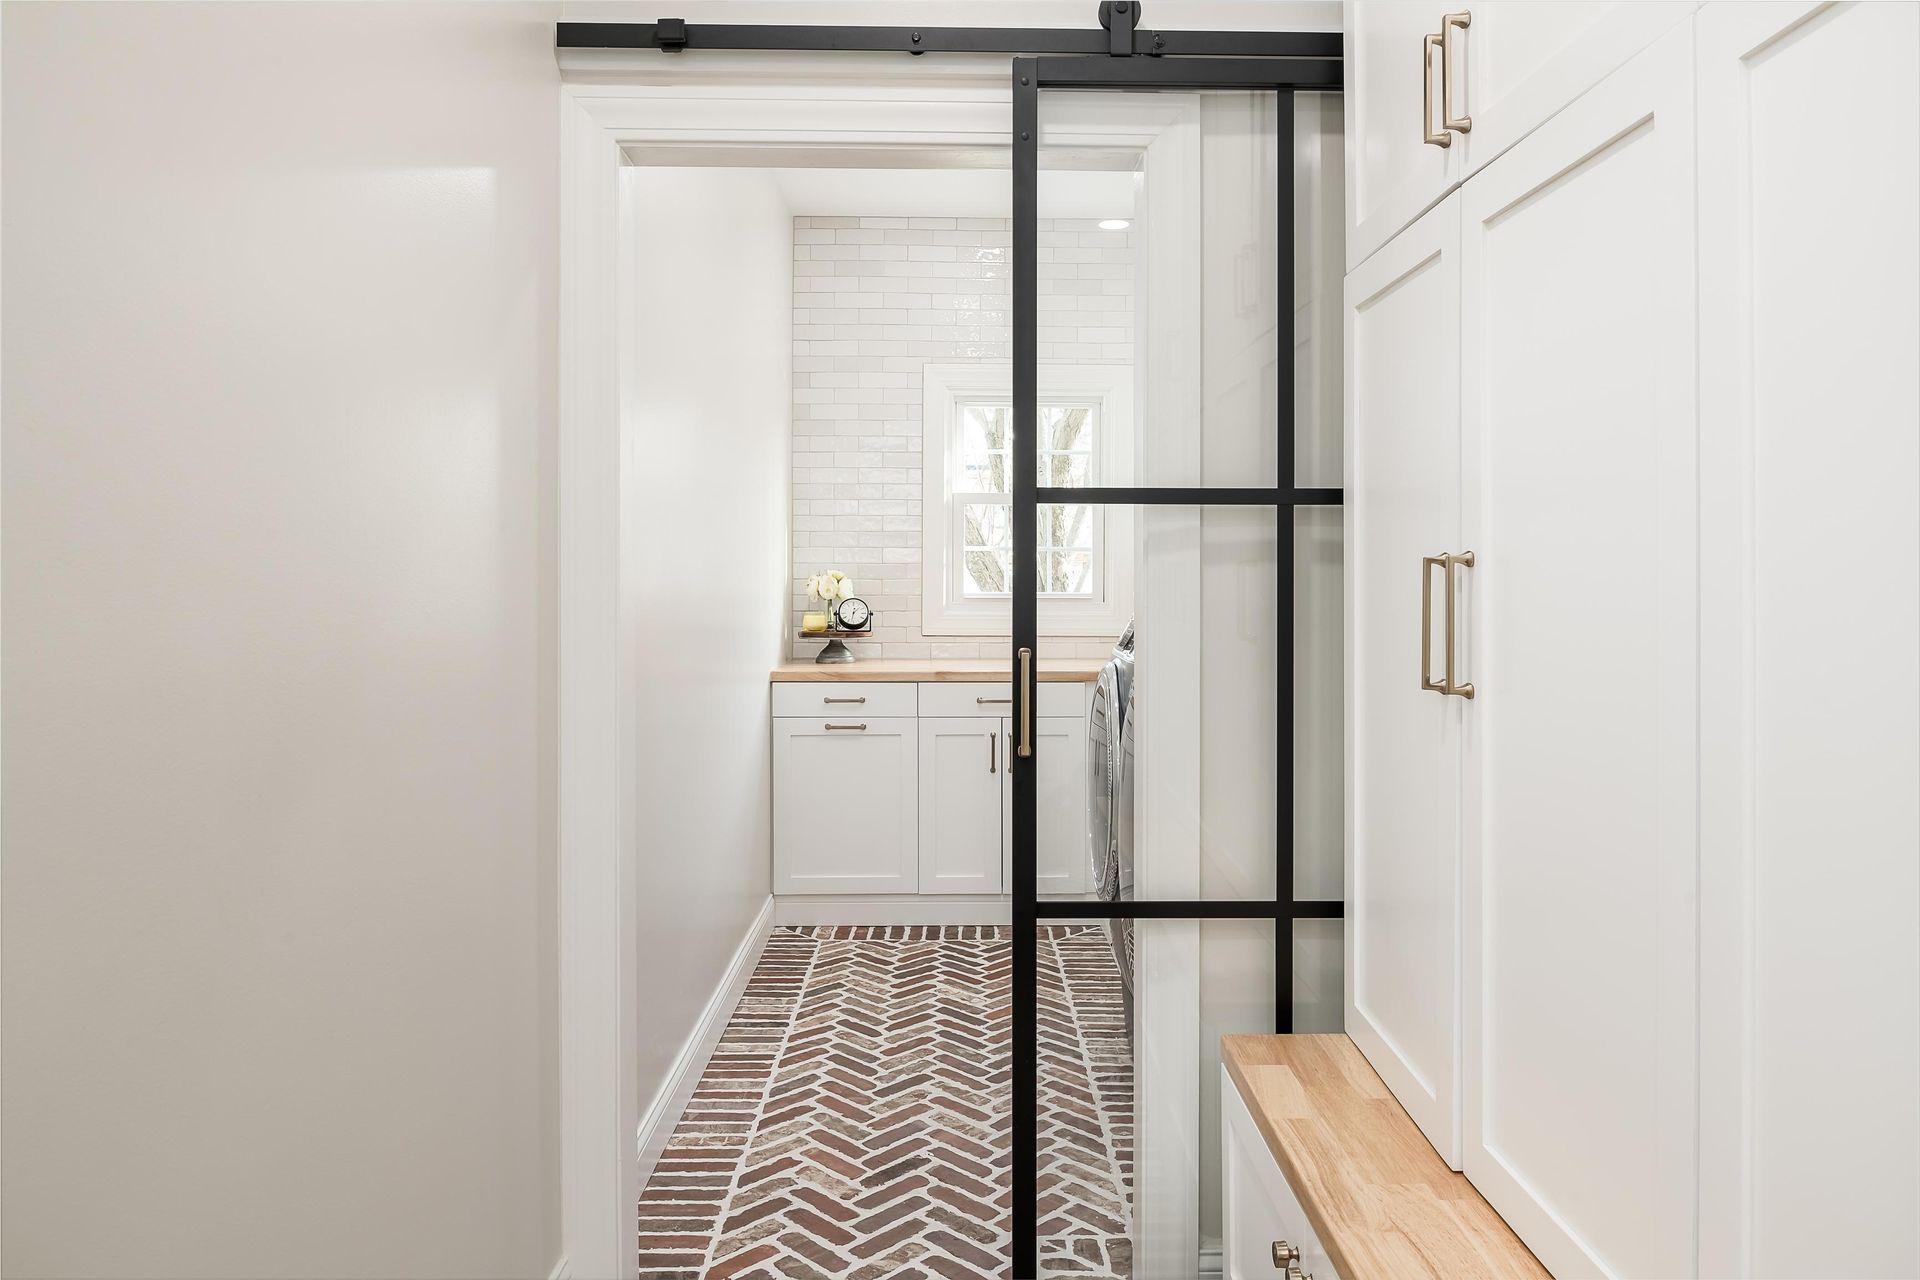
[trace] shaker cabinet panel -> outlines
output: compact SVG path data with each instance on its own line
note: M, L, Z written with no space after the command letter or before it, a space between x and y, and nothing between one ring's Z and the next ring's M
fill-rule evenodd
M1002 889L1003 780L1005 769L1000 720L970 717L931 717L919 719L919 891L923 893L999 893Z
M774 887L777 893L914 893L918 884L918 722L913 718L862 718L857 713L833 719L786 717L772 719Z
M1698 16L1703 682L1701 1092L1701 1275L1900 1277L1920 1276L1920 1089L1920 735L1920 398L1913 361L1920 344L1920 79L1920 4L1712 3ZM1809 1035L1810 1016L1841 1037Z
M1463 808L1463 1171L1557 1275L1692 1275L1696 1106L1697 641L1693 79L1690 25L1662 39L1464 185L1461 211L1463 538L1476 563L1461 573L1465 679L1477 693L1465 721Z
M1347 957L1346 1030L1442 1156L1458 1167L1458 823L1462 700L1425 686L1441 678L1446 641L1442 574L1425 560L1463 550L1459 490L1459 196L1451 196L1348 277L1346 303L1348 759Z

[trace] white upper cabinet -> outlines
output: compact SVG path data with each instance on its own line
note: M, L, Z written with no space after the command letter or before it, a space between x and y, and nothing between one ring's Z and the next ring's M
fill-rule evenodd
M1678 27L1464 185L1461 208L1463 501L1466 545L1475 555L1459 604L1474 700L1467 716L1463 814L1463 1170L1555 1275L1686 1276L1694 1271L1697 793L1697 499L1694 306L1694 137L1691 26Z
M1437 201L1458 181L1458 161L1439 119L1440 56L1437 47L1428 49L1428 35L1438 36L1443 7L1428 0L1346 0L1345 171L1348 269L1352 268Z
M1456 9L1444 37L1448 50L1446 119L1451 121L1463 153L1462 179L1485 166L1642 49L1686 19L1695 6L1690 0L1493 0Z
M1349 667L1346 1030L1444 1158L1458 1168L1458 935L1460 736L1464 700L1425 688L1416 668L1426 653L1434 680L1442 674L1445 614L1440 571L1427 572L1426 558L1462 551L1459 491L1459 196L1450 197L1347 277L1346 491Z
M1346 0L1347 266L1354 268L1446 194L1692 13L1693 0L1512 0L1450 6L1433 0Z
M1920 1276L1920 787L1920 396L1914 368L1920 345L1920 78L1920 5L1714 4L1698 14L1701 385L1703 709L1701 1275L1897 1277Z

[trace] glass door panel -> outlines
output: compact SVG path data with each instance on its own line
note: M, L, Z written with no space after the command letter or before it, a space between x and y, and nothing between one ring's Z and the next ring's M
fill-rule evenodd
M1292 1030L1297 1018L1338 1028L1342 693L1337 445L1338 368L1339 218L1326 219L1320 168L1339 111L1295 103L1320 72L1275 61L1138 59L1017 59L1014 66L1013 416L1007 535L1019 743L1032 747L1033 663L1048 658L1103 659L1087 722L1087 877L1082 891L1046 893L1036 874L1040 763L1018 754L1010 781L1014 915L1014 1275L1191 1276L1219 1237L1219 1036ZM1127 393L1084 421L1061 418L1057 386L1121 373ZM1101 583L1112 629L1060 627L1064 600ZM1300 773L1300 750L1336 758Z

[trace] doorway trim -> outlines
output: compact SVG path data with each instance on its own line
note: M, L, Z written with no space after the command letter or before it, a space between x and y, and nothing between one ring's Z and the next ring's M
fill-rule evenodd
M620 407L620 174L628 148L917 145L1006 149L1013 100L1009 61L959 54L876 61L858 52L726 53L663 57L649 46L627 53L562 47L560 382L558 554L559 751L558 1004L562 1272L580 1280L636 1276L642 1106L634 1071L639 1034L636 931L637 823L624 806L623 700L637 685L632 659L621 640L621 503L623 455Z

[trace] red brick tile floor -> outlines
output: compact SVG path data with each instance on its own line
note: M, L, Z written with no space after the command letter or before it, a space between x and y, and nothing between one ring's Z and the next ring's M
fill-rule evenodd
M826 926L777 928L643 1194L638 1214L641 1280L816 1280L1005 1280L1008 1274L1010 930L991 926ZM1118 970L1100 924L1045 926L1038 941L1040 1118L1039 1214L1042 1274L1118 1280L1130 1275L1133 1118L1132 1061Z

